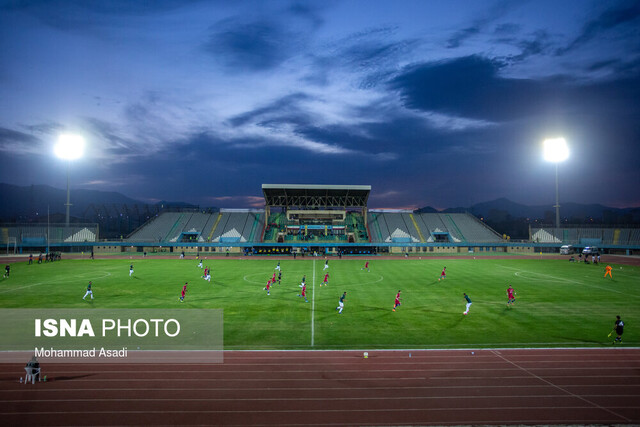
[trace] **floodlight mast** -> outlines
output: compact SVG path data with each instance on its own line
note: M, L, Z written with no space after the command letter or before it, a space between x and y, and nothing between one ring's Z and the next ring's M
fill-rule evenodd
M75 160L82 157L84 149L84 140L82 136L76 135L60 135L54 149L56 156L64 160L67 160L67 200L65 205L66 207L66 227L69 227L70 221L70 181L69 177L70 173L70 164L71 160Z
M568 147L564 138L553 138L544 140L544 156L545 160L555 163L555 176L556 180L555 184L556 196L555 208L556 218L556 228L560 228L559 199L558 169L558 163L559 163L567 159L569 155Z

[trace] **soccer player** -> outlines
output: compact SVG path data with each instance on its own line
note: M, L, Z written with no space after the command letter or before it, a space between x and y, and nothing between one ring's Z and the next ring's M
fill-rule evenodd
M180 302L184 302L184 300L187 289L188 282L185 282L185 284L182 289L181 293Z
M202 269L203 267L203 262L201 258L199 261L198 267Z
M281 284L281 281L282 273L283 272L279 271L278 276L278 284Z
M134 269L133 264L130 265L130 269L129 274L131 278L134 272Z
M395 298L395 301L393 311L395 312L397 307L401 305L401 299L400 294L401 296L401 290L399 290Z
M272 277L271 279L272 283L275 283L276 281L276 273L274 272Z
M323 271L329 268L328 263L328 259L325 259L325 264L323 270Z
M304 298L306 303L308 301L306 297L306 283L305 285L303 281L303 285L301 290L301 294L297 295L300 297Z
M508 299L507 306L511 308L515 302L515 292L511 285L509 285L509 287L506 292L507 292Z
M609 265L607 265L605 269L604 279L605 278L607 277L608 274L612 279L612 267Z
M364 267L360 269L362 270L366 269L369 273L370 269L369 271L369 261L367 260Z
M328 272L326 275L325 273L324 279L322 284L319 285L322 286L324 285L326 286L328 285L328 281L329 275Z
M301 280L301 285L298 286L302 287L304 284L305 286L306 279L306 275L303 275L302 282Z
M280 266L280 261L278 261L278 263L276 267L275 266L275 270L276 270L280 271L281 267Z
M438 279L439 281L446 278L446 266L445 266L442 271L441 274L440 278Z
M267 295L270 295L270 290L271 284L272 282L270 278L267 283L265 288L263 289L267 291Z
M29 257L28 261L28 265L34 264L33 263L33 254L30 254Z
M617 336L615 340L614 341L614 345L617 341L617 343L622 343L622 339L621 339L623 332L624 324L619 315L617 317L616 315L616 320L614 326Z
M466 301L467 301L466 305L466 309L465 312L462 313L465 315L467 315L469 311L470 307L472 304L472 302L469 297L466 293L463 293L463 295Z
M86 291L86 292L83 298L81 299L85 300L86 296L90 295L92 300L94 299L92 291L92 283L90 280L87 286Z
M344 301L346 297L347 292L344 292L342 296L340 298L338 307L336 307L336 311L337 309L340 315L341 314L343 310L344 306Z
M8 263L5 267L5 272L4 276L5 278L9 278L10 274L10 266Z
M204 279L209 282L211 282L211 270L209 266L207 266L205 270L205 272Z

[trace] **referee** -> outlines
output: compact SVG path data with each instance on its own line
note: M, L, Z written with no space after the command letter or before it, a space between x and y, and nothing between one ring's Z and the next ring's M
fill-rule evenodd
M622 336L624 328L624 322L622 321L620 316L618 315L616 318L615 325L615 329L617 336L614 341L614 345L616 343L622 343Z

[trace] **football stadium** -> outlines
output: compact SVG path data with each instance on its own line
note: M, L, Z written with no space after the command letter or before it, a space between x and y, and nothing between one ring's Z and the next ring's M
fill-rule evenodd
M384 0L177 0L30 1L0 0L0 405L1 426L473 426L640 426L640 167L640 1Z
M252 423L257 415L266 423L300 422L300 412L287 408L302 395L312 401L320 424L330 424L336 419L322 403L345 399L354 423L393 423L397 414L389 410L376 419L374 408L393 406L398 394L415 403L404 423L459 420L448 411L426 403L433 394L450 393L453 407L472 398L472 421L619 422L636 420L633 410L608 411L606 403L578 414L575 404L591 406L590 392L607 394L612 387L636 402L639 336L631 330L618 341L613 323L621 312L625 323L633 325L640 321L635 305L640 279L640 261L632 255L640 249L640 231L632 228L531 228L530 240L513 241L469 213L421 213L409 211L368 209L369 185L290 185L262 184L265 209L222 209L217 212L172 209L158 214L122 240L104 241L96 224L4 225L1 243L6 250L1 305L11 322L26 308L41 316L89 309L99 314L130 310L155 313L207 313L205 324L221 336L187 340L164 347L143 337L126 343L104 342L127 353L122 360L64 355L57 361L52 353L68 345L61 339L34 345L42 367L37 386L45 401L42 412L20 412L15 394L6 397L16 410L5 415L37 424L49 422L82 423L83 411L72 410L78 392L109 402L104 413L90 422L120 423L125 413L129 422L182 423L184 402L154 418L149 416L176 387L188 394L190 424L215 413L223 424ZM519 400L547 401L554 410L543 416L523 402L522 417L487 418L485 392L505 388ZM244 399L257 402L250 412L232 409ZM22 369L9 362L2 365L5 378ZM24 390L15 377L2 391ZM174 351L169 359L149 364L162 351ZM615 375L607 372L612 359L616 360ZM24 358L33 352L4 353ZM221 313L216 322L206 310Z

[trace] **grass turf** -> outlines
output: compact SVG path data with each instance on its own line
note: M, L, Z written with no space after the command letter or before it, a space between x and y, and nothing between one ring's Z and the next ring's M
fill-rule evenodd
M640 323L640 314L634 304L639 299L640 267L613 265L613 279L603 279L605 265L589 265L542 259L496 259L479 257L475 259L371 259L370 272L362 270L364 259L331 259L329 263L330 285L319 287L324 276L322 259L281 260L283 282L273 286L269 297L263 289L278 262L273 259L218 259L205 261L213 270L211 283L204 281L195 259L178 260L146 259L71 260L30 266L25 262L12 264L11 277L0 281L0 308L224 308L224 344L226 349L322 349L538 347L611 346L613 337L607 338L617 314L625 321L624 346L638 346L640 342L633 326ZM506 306L506 289L509 283L515 288L517 300L512 309ZM93 282L94 301L82 300L88 280ZM299 296L302 275L307 277L307 304ZM339 297L345 290L347 294L343 315L335 312ZM464 316L463 291L473 300L469 315ZM392 311L395 295L401 289L403 302L396 312ZM184 304L178 301L184 282L190 282ZM439 282L440 271L446 264L447 278ZM131 261L136 269L132 278L128 275Z

